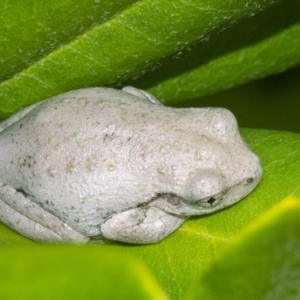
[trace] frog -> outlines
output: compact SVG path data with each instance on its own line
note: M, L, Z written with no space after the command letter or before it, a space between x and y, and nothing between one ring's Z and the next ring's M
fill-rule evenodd
M93 87L70 91L31 105L18 112L0 124L0 222L37 243L61 243L120 242L134 244L151 244L160 242L180 227L189 217L213 213L236 203L254 190L262 178L262 168L258 157L241 136L235 116L226 108L175 108L164 105L152 95L143 90L128 86L121 89Z

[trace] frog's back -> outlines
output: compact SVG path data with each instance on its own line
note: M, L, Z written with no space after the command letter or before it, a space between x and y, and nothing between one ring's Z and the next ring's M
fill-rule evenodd
M1 157L1 167L5 166L9 160L19 158L19 163L27 157L27 161L31 158L43 155L54 160L58 149L62 151L70 152L69 147L87 150L87 142L92 140L94 145L97 142L107 144L115 138L112 137L120 132L124 132L126 126L130 123L134 126L134 120L128 113L134 105L136 111L140 108L145 112L144 106L148 105L147 100L139 99L134 101L133 97L124 92L103 88L89 88L91 89L78 90L67 93L36 104L28 112L25 108L26 114L21 112L18 120L14 116L3 123L0 133ZM13 165L19 167L22 165L14 164ZM136 101L140 104L136 107ZM60 155L67 154L62 152Z
M142 130L149 128L149 124L159 122L157 107L161 110L163 106L154 104L146 100L129 94L125 92L102 88L94 88L70 92L42 102L36 105L21 118L3 130L0 134L1 155L0 172L0 181L10 185L19 190L23 190L30 198L58 216L64 220L74 214L74 219L86 219L88 223L99 224L103 218L115 211L122 211L154 196L152 189L144 189L141 194L131 185L133 181L140 190L140 183L135 180L139 176L134 169L130 167L131 161L137 159L133 149L137 139L148 134ZM161 131L159 124L150 129L155 140L159 134L155 130ZM151 152L146 141L147 146L140 142L139 147L144 148ZM142 184L144 179L140 175ZM120 200L116 206L116 199Z
M0 181L19 186L26 182L36 182L40 180L45 184L47 177L51 181L60 176L74 177L80 174L89 174L105 172L115 164L114 160L122 151L123 161L127 160L132 144L132 137L135 127L139 127L140 116L146 112L151 103L144 99L136 97L124 92L106 88L89 88L91 89L77 90L61 95L42 102L35 106L18 120L13 123L8 119L6 123L12 123L0 133L0 152L1 156L0 165Z

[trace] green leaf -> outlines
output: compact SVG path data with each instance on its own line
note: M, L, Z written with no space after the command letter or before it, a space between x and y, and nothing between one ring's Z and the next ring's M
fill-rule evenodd
M288 300L300 298L300 288L299 284L300 276L299 270L300 266L300 257L299 253L300 245L300 199L292 198L288 198L258 219L231 242L227 249L203 275L191 291L186 299L198 299L213 300L217 299L226 300L245 299Z
M23 247L0 247L0 267L1 271L0 284L0 299L15 299L116 299L148 299L163 300L167 298L158 286L154 279L147 270L141 263L126 255L113 251L107 252L99 247L61 246L49 246Z
M7 80L34 64L57 49L71 42L87 31L111 18L136 1L132 0L123 0L115 3L109 0L103 0L99 1L91 0L83 0L79 1L67 0L55 1L51 0L45 2L33 0L4 0L0 2L0 12L1 16L0 31L1 49L0 47L1 66L0 75L1 81Z
M259 13L252 18L239 20L234 26L226 27L216 31L195 47L183 52L180 59L173 58L168 60L166 65L152 73L147 74L136 83L128 82L143 87L152 86L148 91L169 104L190 99L194 99L223 89L242 84L261 77L280 72L300 63L300 1L286 0L279 2L270 8Z
M3 65L0 69L7 70L2 73L3 82L0 86L0 96L1 118L6 117L20 108L32 103L69 90L93 85L104 86L116 84L139 75L161 64L161 60L166 57L178 53L188 45L200 40L216 28L224 28L242 18L248 17L268 7L274 0L250 0L219 0L191 1L178 0L174 1L157 0L153 1L139 1L130 6L130 0L120 7L124 9L120 13L119 2L108 1L98 4L88 0L74 6L74 1L62 1L52 0L45 6L36 0L21 0L17 2L3 1L1 13L3 21L0 27L0 44L5 46L0 54ZM19 32L17 38L13 38L15 32ZM35 42L44 35L40 42Z

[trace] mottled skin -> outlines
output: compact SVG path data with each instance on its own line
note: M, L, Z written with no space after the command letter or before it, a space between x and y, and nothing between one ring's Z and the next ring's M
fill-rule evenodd
M128 86L123 91L106 88L90 88L73 91L32 105L0 124L0 220L11 228L36 241L61 242L86 242L90 239L108 239L141 244L158 242L178 228L190 216L210 213L231 205L243 198L255 188L263 175L259 161L240 136L235 118L229 111L219 108L199 108L179 109L162 106L152 95Z

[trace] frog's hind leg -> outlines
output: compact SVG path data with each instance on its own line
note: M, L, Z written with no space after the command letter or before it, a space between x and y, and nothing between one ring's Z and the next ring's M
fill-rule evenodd
M18 232L22 235L32 240L38 241L38 242L47 240L51 239L53 241L60 242L63 240L59 236L48 229L24 216L12 208L0 199L0 221L7 226L12 229Z
M173 215L155 207L141 207L119 213L119 214L114 215L103 224L100 229L103 236L106 238L123 242L141 244L157 243L177 229L188 217Z
M45 210L34 202L27 198L27 197L10 186L0 183L0 221L9 227L26 237L39 242L52 242L56 243L63 242L70 242L83 243L89 241L86 237L69 227L69 226L53 215Z

